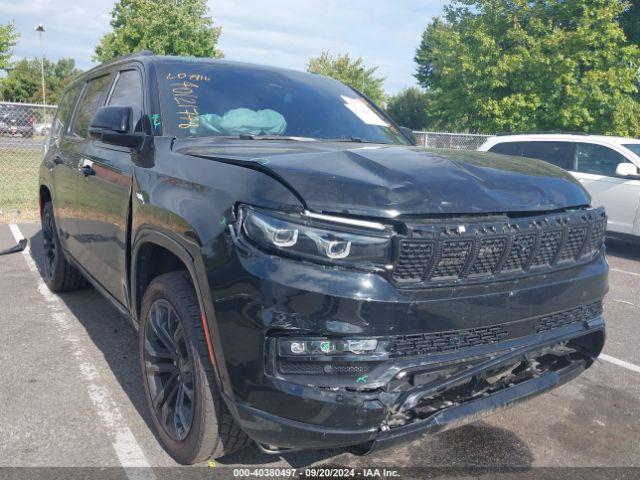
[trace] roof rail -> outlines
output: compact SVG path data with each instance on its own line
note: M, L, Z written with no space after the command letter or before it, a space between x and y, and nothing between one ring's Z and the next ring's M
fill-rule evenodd
M511 132L505 132L497 133L496 136L507 136L524 135L541 134L539 135L548 134L555 134L578 135L583 135L587 136L592 134L586 132L576 131L562 131L533 131Z
M139 50L141 51L136 51L128 54L117 57L113 60L117 60L124 59L131 57L146 56L152 56L156 54L152 51L148 50Z
M156 55L155 53L149 50L141 50L117 57L113 59L99 64L93 67L86 71L83 75L79 76L79 78L83 78L87 74L94 71L113 64L116 64L121 61L130 58L143 56L143 57Z

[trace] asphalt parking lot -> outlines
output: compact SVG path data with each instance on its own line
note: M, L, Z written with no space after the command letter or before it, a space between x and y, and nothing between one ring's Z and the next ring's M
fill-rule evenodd
M176 466L154 438L138 372L136 330L93 289L55 296L49 293L36 272L41 240L39 224L31 223L11 227L0 224L0 249L16 244L14 237L21 234L30 241L31 250L0 257L0 316L2 381L0 385L0 467L153 467L149 470L122 470L127 477L143 475L152 479L165 467ZM363 457L337 451L300 452L279 456L265 455L253 446L207 467L211 478L233 477L233 467L278 467L341 466L397 469L409 467L450 468L462 469L454 475L459 478L469 468L508 468L520 472L543 472L534 467L640 467L640 266L640 247L609 242L610 292L604 305L609 334L602 359L576 380L552 392L472 424ZM589 470L584 470L579 478L590 478ZM623 468L614 477L626 478Z

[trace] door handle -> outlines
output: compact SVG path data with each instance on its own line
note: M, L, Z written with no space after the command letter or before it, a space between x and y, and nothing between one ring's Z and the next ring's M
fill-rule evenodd
M95 171L90 165L84 165L83 167L82 165L79 169L85 177L95 175L96 172Z

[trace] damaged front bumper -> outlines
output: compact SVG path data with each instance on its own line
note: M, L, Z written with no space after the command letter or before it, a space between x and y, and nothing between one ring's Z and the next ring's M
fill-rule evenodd
M311 399L334 403L343 409L350 420L344 427L320 425L317 417L310 423L283 418L238 402L229 402L235 417L245 432L267 451L344 447L356 453L363 454L398 441L428 433L434 433L473 421L498 409L506 407L550 390L574 378L591 365L600 352L604 343L604 320L599 316L588 321L493 345L491 351L481 348L411 360L397 361L390 370L394 376L384 385L368 385L359 389L321 388L311 385L278 385L298 395L301 403Z
M345 447L362 453L407 436L442 430L543 392L572 379L594 362L604 344L603 298L607 291L607 265L602 246L585 261L529 272L523 276L487 282L458 283L427 288L400 288L383 275L303 262L266 254L249 247L236 249L232 262L211 271L210 280L220 346L223 390L228 407L243 430L267 451Z

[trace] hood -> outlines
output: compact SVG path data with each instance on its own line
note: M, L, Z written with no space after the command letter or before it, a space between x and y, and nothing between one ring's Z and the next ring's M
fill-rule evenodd
M248 140L197 139L178 141L174 147L175 152L229 162L267 170L293 190L304 202L307 209L314 211L392 218L403 215L458 214L549 211L589 204L590 199L587 193L570 174L559 168L541 161L474 151L429 150L415 147L322 142Z

